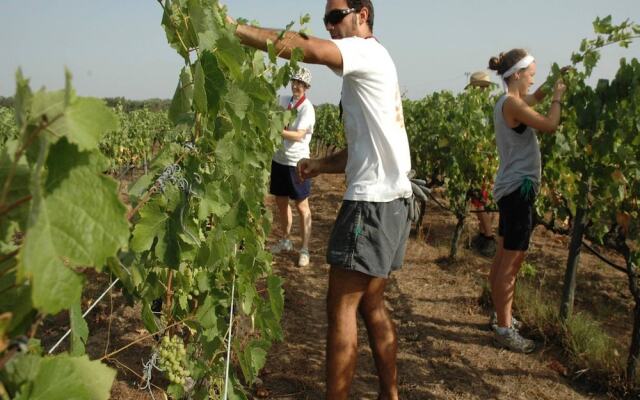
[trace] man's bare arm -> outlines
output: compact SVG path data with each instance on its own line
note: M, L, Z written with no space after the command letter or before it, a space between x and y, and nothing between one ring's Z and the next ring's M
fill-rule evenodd
M340 151L329 156L323 158L319 160L321 163L321 172L331 174L344 173L346 168L348 157L348 152L346 148Z
M335 174L345 172L348 156L348 152L346 148L330 156L320 159L307 159L305 158L298 161L297 168L298 179L301 182L307 179L312 178L324 173Z
M342 70L343 63L342 56L337 46L331 41L310 36L306 37L294 32L286 32L280 40L281 30L262 28L241 24L237 24L236 34L240 39L243 44L260 50L267 51L267 41L273 42L277 53L281 58L290 59L294 48L300 48L304 53L303 61L307 63L325 65L333 69Z

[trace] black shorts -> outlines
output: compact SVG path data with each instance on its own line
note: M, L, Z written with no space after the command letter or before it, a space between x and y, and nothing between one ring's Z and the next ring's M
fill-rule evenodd
M525 195L521 193L521 189L520 188L503 197L498 201L499 215L499 235L504 238L504 244L503 246L505 250L522 251L528 250L530 239L533 229L534 211L535 195Z
M293 200L301 201L309 197L311 188L311 180L308 179L301 183L298 180L296 171L296 167L283 165L272 160L270 186L270 193L273 195L283 197L288 197Z
M327 263L332 266L360 272L370 276L388 278L391 272L400 268L403 262L411 224L409 220L410 216L409 210L412 199L397 199L390 202L379 203L358 201L343 201L331 234L327 251Z

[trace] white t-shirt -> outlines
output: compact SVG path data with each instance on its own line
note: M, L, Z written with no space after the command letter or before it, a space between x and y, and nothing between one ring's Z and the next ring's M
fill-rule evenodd
M343 71L334 71L343 77L342 98L343 115L348 149L348 159L346 169L347 190L344 196L345 200L376 202L387 202L400 198L406 198L412 195L411 184L407 175L412 167L407 134L405 129L402 104L396 68L387 50L374 38L367 39L356 37L333 40L341 52L343 60Z
M309 99L305 99L297 109L297 114L295 119L289 126L287 130L293 131L302 130L308 130L301 141L292 141L283 138L283 144L273 156L273 161L283 165L292 166L296 166L298 161L303 158L308 158L310 154L310 143L315 123L315 111L313 106ZM292 96L285 96L280 98L280 103L283 108L287 109L292 100ZM291 106L292 110L295 105L295 100Z

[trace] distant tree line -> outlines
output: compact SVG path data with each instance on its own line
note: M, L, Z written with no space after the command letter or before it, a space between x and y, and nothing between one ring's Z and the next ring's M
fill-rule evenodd
M147 109L155 112L168 110L171 103L171 99L162 99L156 98L141 100L129 100L123 97L115 97L111 98L105 98L103 99L109 107L114 107L120 104L123 106L123 111L128 112L143 109ZM13 97L6 97L0 96L0 107L5 107L12 108L14 104Z
M121 103L125 112L129 112L142 109L147 109L150 111L166 111L170 108L171 100L169 99L162 99L156 98L141 100L129 100L123 97L116 97L112 98L105 98L103 99L109 107L114 107Z
M0 107L13 107L13 97L6 97L0 96Z

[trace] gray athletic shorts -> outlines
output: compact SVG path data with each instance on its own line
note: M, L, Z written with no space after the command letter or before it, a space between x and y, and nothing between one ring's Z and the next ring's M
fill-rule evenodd
M327 263L334 267L339 267L360 272L375 277L388 278L391 272L401 268L411 227L410 216L410 198L381 203L344 200L330 236L327 254Z

